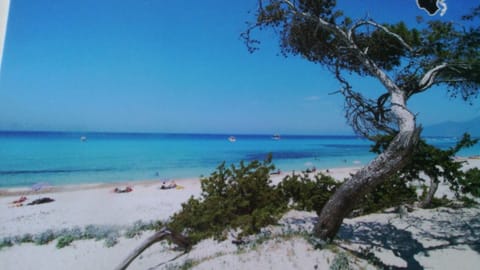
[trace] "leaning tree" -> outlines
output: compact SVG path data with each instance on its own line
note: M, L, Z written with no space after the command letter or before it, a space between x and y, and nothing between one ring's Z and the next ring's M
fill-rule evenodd
M344 95L346 116L349 123L357 133L370 139L382 136L394 137L378 156L349 179L338 189L323 208L313 232L320 239L329 240L335 236L343 220L367 193L406 166L412 155L412 150L419 141L421 127L416 124L415 114L408 108L407 101L415 95L431 89L435 86L444 85L451 95L466 100L476 97L480 83L480 28L478 24L480 7L475 8L471 13L462 17L460 23L432 20L425 22L418 17L416 28L409 28L404 22L381 24L369 18L353 20L336 7L336 0L259 0L254 21L250 23L247 29L242 35L248 48L252 52L258 49L260 42L253 37L256 30L274 29L278 35L281 50L284 55L299 55L309 61L323 65L330 70L342 86L339 92ZM383 85L383 93L374 99L354 89L344 74L355 74L362 77L373 77Z

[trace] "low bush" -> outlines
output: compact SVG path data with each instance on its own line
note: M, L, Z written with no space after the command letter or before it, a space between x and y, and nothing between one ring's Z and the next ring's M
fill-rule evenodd
M33 242L38 245L43 245L47 244L55 239L56 236L53 230L46 230L45 232L38 234L33 237Z
M119 235L118 232L117 232L111 231L113 232L110 232L106 235L104 244L105 244L106 247L112 247L118 243L118 239Z
M0 240L0 251L2 248L9 247L13 246L14 242L14 240L10 237L5 237L1 239Z
M477 168L473 168L466 171L464 177L460 179L459 183L461 192L465 194L469 194L475 197L480 197L480 170Z
M329 268L331 270L348 270L352 269L349 262L347 254L343 252L337 254L336 255L333 260L332 263Z
M182 210L174 214L168 226L172 230L187 234L193 243L206 238L224 239L226 231L230 229L241 229L241 236L259 232L261 228L276 222L287 209L287 203L279 190L271 184L270 173L274 170L270 155L264 162L254 161L246 165L241 161L239 168L233 165L228 169L223 162L209 177L201 179L202 194L200 198L190 198L186 203L182 204Z
M372 192L368 193L364 198L357 209L363 214L373 213L387 208L401 205L406 203L410 204L418 200L416 188L407 184L405 180L397 176L393 176L390 180L384 182L373 189Z
M225 239L227 230L241 229L240 237L260 232L261 228L274 223L287 211L289 207L299 210L314 211L319 214L325 204L341 184L335 181L332 177L317 173L312 180L307 174L286 176L277 186L273 186L270 179L270 174L274 169L269 156L264 162L254 161L246 165L241 161L239 168L233 165L228 169L223 162L209 177L201 179L202 194L200 198L190 198L186 203L182 204L182 209L173 216L167 225L172 230L187 235L194 244L203 239L210 237L221 240ZM369 213L405 203L411 203L417 199L415 188L408 186L400 177L395 177L377 187L367 195L357 209L362 213Z
M298 210L314 211L319 214L324 205L340 184L333 179L332 177L321 174L315 175L313 180L309 178L308 174L298 175L294 174L293 176L287 175L278 186L283 195L285 200L291 202L291 207Z
M77 240L71 235L63 235L58 238L57 241L56 247L60 249L61 248L68 246L75 240Z

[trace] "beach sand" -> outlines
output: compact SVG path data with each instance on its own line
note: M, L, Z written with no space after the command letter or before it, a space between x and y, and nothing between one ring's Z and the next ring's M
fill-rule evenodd
M130 226L137 220L149 221L158 220L163 221L181 208L181 204L191 196L200 196L200 184L198 179L179 179L175 181L184 189L160 190L161 180L111 184L95 184L49 188L40 192L32 192L26 188L0 189L0 237L39 233L50 229L57 230L90 225L101 225L123 227ZM402 267L419 265L429 269L477 269L480 264L480 229L479 208L453 210L449 209L417 210L403 218L391 213L376 214L345 220L337 244L347 249L358 251L362 248L375 247L371 250L386 263ZM181 254L165 242L159 243L146 250L143 255L135 260L129 269L163 269L191 261L196 261L195 269L316 269L327 269L338 250L326 249L316 250L303 238L295 236L288 239L278 238L264 242L253 248L239 249L228 240L218 243L212 240L206 240L198 244L191 252L168 264L161 264ZM103 241L87 240L74 241L71 245L61 249L56 248L56 241L40 246L29 243L0 249L0 269L112 269L153 232L148 231L132 239L121 237L115 246L106 248ZM281 221L291 227L300 225L310 230L315 220L315 213L291 211ZM345 179L358 168L329 169L329 174L338 179ZM41 197L51 197L56 201L49 203L29 206L25 204ZM355 268L376 269L366 261L354 259ZM134 191L127 193L114 193L113 188L131 185ZM21 207L15 207L10 203L23 195L28 198ZM480 160L470 159L464 168L480 167ZM273 182L279 182L285 174L272 176ZM447 189L441 188L440 194L452 195Z

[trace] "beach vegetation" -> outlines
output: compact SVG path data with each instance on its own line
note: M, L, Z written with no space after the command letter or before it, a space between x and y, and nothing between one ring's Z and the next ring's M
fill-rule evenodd
M350 265L349 259L346 253L344 252L340 252L336 254L331 264L330 265L329 270L348 270L352 269Z
M18 242L21 243L29 243L33 242L33 235L29 233L27 233L21 236L20 237Z
M476 168L472 168L472 169L467 170L464 177L460 179L459 184L461 193L468 194L475 197L480 197L480 169Z
M427 20L421 20L412 28L403 22L381 23L367 17L356 19L346 16L342 10L337 8L335 0L312 0L300 1L278 0L260 0L253 18L242 36L249 51L254 53L259 47L260 41L254 38L256 30L265 31L271 30L278 36L281 52L285 55L299 56L308 61L319 64L328 69L341 85L340 89L337 93L344 96L345 104L345 114L348 122L356 133L373 141L378 136L391 136L391 140L376 158L338 187L323 207L313 231L320 239L329 240L335 237L343 221L375 187L392 179L397 173L405 168L412 159L415 147L420 143L421 126L417 125L415 113L410 109L408 103L413 97L439 86L444 86L450 96L470 102L477 97L480 84L480 56L478 44L480 40L479 12L474 9L458 21L436 20L432 17ZM382 86L378 94L356 89L351 80L352 76L361 77L370 77L377 80Z
M14 239L11 237L4 237L0 239L0 251L2 248L9 247L13 246L14 242Z
M462 196L458 199L462 202L463 205L461 206L468 208L474 207L478 206L479 203L474 199L471 198L467 196Z
M128 227L125 231L123 235L127 238L132 238L140 236L145 231L154 230L158 230L163 227L163 225L161 221L151 221L147 222L140 220L138 220L134 222L132 226Z
M308 174L296 174L288 175L278 184L278 188L284 197L284 200L290 202L290 208L308 211L314 211L319 214L324 205L340 184L334 178L320 173L313 176L312 180Z
M270 174L275 168L271 162L271 154L263 162L253 161L247 164L241 162L239 166L232 165L228 167L223 163L208 177L201 179L201 198L190 198L187 202L182 204L182 209L173 216L167 226L172 230L183 233L188 236L192 243L211 237L215 239L226 239L228 230L241 230L239 237L260 232L261 228L276 222L287 209L287 204L279 190L272 185Z
M464 194L471 192L472 182L475 178L470 171L466 173L461 169L465 161L459 161L455 159L456 154L461 150L475 145L479 139L472 139L470 135L465 133L456 144L456 145L447 149L441 149L428 143L422 138L414 148L411 159L402 170L397 171L394 177L398 178L405 182L420 181L429 183L428 189L422 194L419 206L424 208L428 207L432 207L432 202L435 198L435 194L441 181L448 185L451 190L456 194L458 199ZM371 150L376 153L380 153L386 148L393 138L392 136L377 136ZM438 199L434 205L439 205ZM396 192L392 190L389 192Z
M365 195L358 207L355 208L357 215L361 215L373 213L392 207L396 207L405 204L412 204L418 200L417 192L415 187L410 185L399 176L395 176L375 187L372 192Z
M57 239L56 248L63 248L78 240L87 240L94 239L97 241L104 240L105 247L112 247L118 243L118 239L121 235L120 231L125 230L123 235L128 238L132 238L140 235L144 231L151 231L158 230L159 226L161 226L161 222L157 221L149 221L147 222L139 220L130 226L124 228L116 226L96 225L86 225L83 229L77 226L70 229L63 229L55 231L50 229L36 234L32 234L28 233L23 235L11 236L0 238L0 248L25 243L34 243L38 245L46 245Z
M41 233L37 234L33 237L33 242L38 245L44 245L49 243L54 240L56 235L55 234L53 230L49 229Z
M63 235L58 238L57 241L56 247L60 249L61 248L68 246L76 239L74 236L70 235Z
M118 242L119 233L115 231L112 231L107 235L105 239L104 244L107 247L111 247L115 246Z
M165 267L166 270L186 270L191 269L197 265L201 263L201 262L191 259L187 259L181 263L175 263L167 264Z

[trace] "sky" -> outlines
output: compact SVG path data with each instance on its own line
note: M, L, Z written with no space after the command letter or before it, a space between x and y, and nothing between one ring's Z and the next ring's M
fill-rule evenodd
M260 50L250 55L239 34L246 29L246 21L254 19L252 12L256 6L256 0L229 1L215 0L194 1L178 0L65 0L11 1L0 80L0 130L108 131L115 132L139 132L257 134L353 134L344 117L342 96L329 94L340 88L330 72L321 66L293 56L283 57L279 53L277 36L271 32L257 32L256 36L261 40ZM464 121L480 116L480 105L476 99L471 106L460 100L450 100L444 88L436 88L413 99L409 104L418 117L419 124L429 125L445 121ZM415 0L401 0L393 1L373 0L359 1L341 0L337 3L349 16L362 18L368 16L380 22L392 22L403 20L413 24L417 16L430 17L417 7ZM466 12L472 5L470 0L446 1L448 9L443 18L436 14L435 19L453 20ZM353 77L353 82L357 89L368 92L383 88L373 79Z

